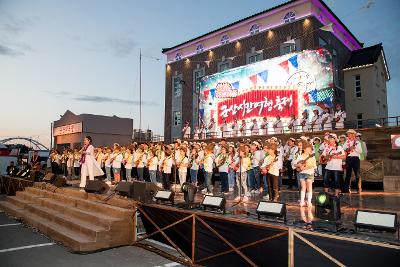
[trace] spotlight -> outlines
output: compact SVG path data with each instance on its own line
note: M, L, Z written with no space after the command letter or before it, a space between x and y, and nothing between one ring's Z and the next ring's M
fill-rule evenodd
M354 224L356 233L358 228L364 228L374 230L387 231L392 232L396 232L397 224L397 214L395 213L377 211L365 210L357 210Z
M184 198L186 206L186 208L193 208L193 204L195 199L195 195L197 191L197 187L194 185L190 183L184 182L181 189L182 190L184 194Z
M173 206L174 204L174 193L172 191L164 190L158 190L156 194L154 196L155 201L156 199L156 203L165 203L170 202Z
M258 204L256 211L259 221L261 216L265 216L268 218L274 218L275 220L279 218L282 218L285 223L286 221L286 205L283 203L278 202L274 202L260 201Z
M337 232L341 224L340 220L341 216L340 203L340 199L337 197L327 193L323 192L318 194L316 199L315 216L321 220L317 221L313 221L313 229L319 229L326 230L332 232Z
M203 210L205 210L209 207L212 211L221 212L224 214L225 214L225 206L226 202L225 198L222 197L205 195L202 201L201 205L203 208Z

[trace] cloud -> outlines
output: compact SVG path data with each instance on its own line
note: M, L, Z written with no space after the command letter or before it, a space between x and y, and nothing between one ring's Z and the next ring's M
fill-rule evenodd
M136 105L140 105L140 102L126 99L115 98L102 96L86 95L73 94L69 92L65 91L52 91L44 90L43 92L50 94L56 97L67 97L72 100L79 101L97 103L114 103L119 104ZM142 105L147 105L158 106L161 104L151 101L142 101Z
M0 44L0 55L7 56L19 56L24 54L25 53L16 50L10 47Z
M79 43L83 44L84 49L88 51L95 52L104 52L109 53L117 57L124 57L130 55L137 46L137 44L130 35L132 34L130 31L126 33L122 33L114 34L108 37L101 41L94 41L88 40L87 36L77 35L69 35L68 38L73 41Z
M1 32L12 35L18 35L22 33L26 30L34 25L39 19L37 17L33 17L27 18L29 17L20 18L10 13L4 11L4 10L0 9L0 32Z

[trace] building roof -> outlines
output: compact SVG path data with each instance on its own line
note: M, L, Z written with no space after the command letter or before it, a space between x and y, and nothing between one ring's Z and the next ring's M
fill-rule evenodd
M174 46L169 48L164 48L162 49L162 53L166 53L172 50L181 46L197 40L202 38L206 36L228 28L242 22L258 16L271 11L282 7L287 5L298 1L303 1L301 0L290 0L274 7L267 9L263 11L242 19L232 23L225 26L209 32L200 36L194 38ZM333 12L322 0L318 0L334 17L350 34L358 43L362 48L363 44L363 43L360 42L351 32L346 26Z
M343 69L348 69L360 67L373 64L378 60L382 52L383 59L387 73L387 77L389 81L390 78L389 71L387 66L385 57L384 55L382 43L379 43L379 44L353 51L352 52L350 57Z

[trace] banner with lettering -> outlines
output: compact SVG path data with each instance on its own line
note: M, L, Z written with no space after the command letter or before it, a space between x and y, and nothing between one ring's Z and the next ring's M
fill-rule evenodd
M203 77L200 83L199 106L199 116L202 122L208 124L212 118L220 125L225 119L229 124L234 119L250 121L254 119L261 121L264 116L271 120L279 115L285 123L293 113L298 118L304 110L311 114L314 109L320 110L325 107L333 107L333 86L332 57L328 51L324 49L317 50L306 50L250 64L211 75Z

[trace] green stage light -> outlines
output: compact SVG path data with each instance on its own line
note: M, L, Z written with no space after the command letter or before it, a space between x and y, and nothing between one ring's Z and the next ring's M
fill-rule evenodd
M319 205L325 205L327 200L327 195L324 193L320 193L317 198L317 201Z

